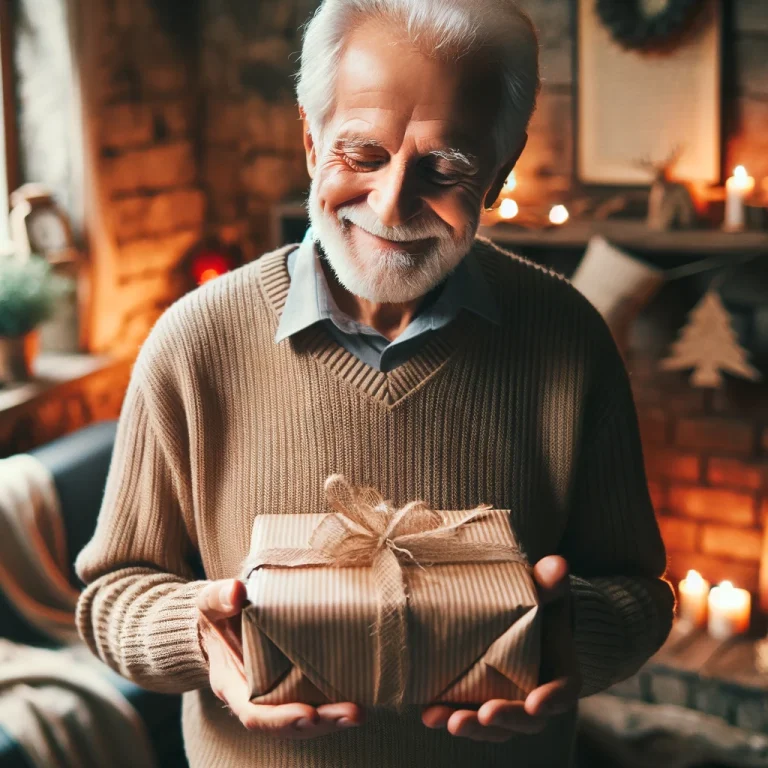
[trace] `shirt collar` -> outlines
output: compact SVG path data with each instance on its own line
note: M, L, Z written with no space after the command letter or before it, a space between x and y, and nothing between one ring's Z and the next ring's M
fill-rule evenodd
M376 334L375 330L369 328L349 317L338 308L329 289L314 243L311 228L297 250L287 257L292 263L290 287L277 329L274 342L278 343L323 320L331 320L342 332ZM470 251L446 279L440 295L420 318L427 320L433 330L441 327L454 318L460 309L464 308L496 325L500 325L500 314L498 305L474 253Z

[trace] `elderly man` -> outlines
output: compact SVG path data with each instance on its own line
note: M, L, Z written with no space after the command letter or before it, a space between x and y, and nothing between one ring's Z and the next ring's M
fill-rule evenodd
M481 207L492 205L524 146L538 85L537 44L531 23L509 0L326 0L306 30L298 89L309 173L311 230L303 243L273 252L185 297L163 315L140 352L124 405L108 485L96 533L76 562L87 586L78 608L79 629L94 652L118 671L148 688L184 694L183 726L191 767L238 766L317 768L496 766L567 766L571 760L576 701L631 674L661 645L670 627L674 598L663 576L666 559L646 487L634 408L626 372L602 319L565 280L475 238ZM484 502L511 511L511 523L532 562L545 614L540 686L524 702L480 701L476 709L427 708L424 712L363 711L355 704L258 706L250 702L244 682L231 662L244 595L236 576L257 514L325 511L323 480L338 471L357 483L373 485L397 505L420 498L436 509L465 509Z

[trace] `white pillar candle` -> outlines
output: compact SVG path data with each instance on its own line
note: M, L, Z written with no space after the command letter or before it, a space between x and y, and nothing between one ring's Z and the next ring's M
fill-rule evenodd
M745 200L751 196L755 187L755 179L748 174L744 166L738 166L734 171L734 175L726 180L726 200L724 229L731 232L742 231L745 227Z
M708 600L710 588L710 583L694 570L690 570L687 575L679 584L678 619L688 627L693 628L703 627L707 621Z
M711 637L718 640L725 640L746 633L749 628L751 605L751 597L748 591L734 587L730 581L725 581L713 588L710 593L708 602L709 614L708 630Z

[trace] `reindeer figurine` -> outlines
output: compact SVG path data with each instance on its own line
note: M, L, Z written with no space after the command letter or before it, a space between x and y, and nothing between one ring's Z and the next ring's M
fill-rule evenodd
M671 172L682 154L682 148L677 146L665 160L656 163L647 158L637 162L637 166L652 173L654 178L650 191L647 225L649 229L656 231L666 231L674 229L692 229L696 222L696 209L690 191L684 183L671 180Z

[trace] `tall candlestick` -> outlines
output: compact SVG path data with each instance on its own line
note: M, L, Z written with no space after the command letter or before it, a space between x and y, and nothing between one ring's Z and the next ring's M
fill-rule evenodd
M744 166L738 166L734 171L734 175L726 181L726 200L724 230L733 232L742 231L745 227L745 200L753 193L755 186L755 179L748 174Z
M695 628L705 626L707 619L708 598L711 584L695 570L689 570L687 576L679 584L678 618L686 627Z
M749 627L751 606L751 595L746 590L737 588L729 581L724 581L718 586L712 588L708 599L709 615L708 630L711 637L718 640L725 640L737 635L746 633Z

